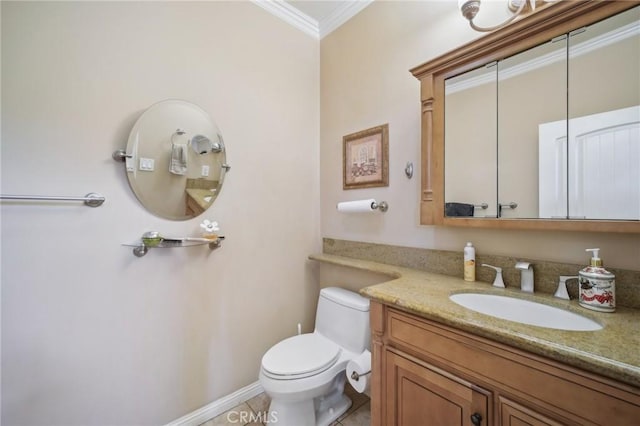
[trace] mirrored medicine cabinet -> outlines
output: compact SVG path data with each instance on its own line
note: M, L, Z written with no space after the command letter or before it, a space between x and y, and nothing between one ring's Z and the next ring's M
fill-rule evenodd
M640 1L605 1L557 2L521 20L411 70L421 83L422 119L422 168L421 223L493 228L601 231L608 232L640 232Z

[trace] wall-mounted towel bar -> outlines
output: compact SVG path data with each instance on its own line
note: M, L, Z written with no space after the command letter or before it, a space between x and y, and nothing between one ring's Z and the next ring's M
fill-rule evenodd
M518 206L519 205L515 202L512 202L508 203L499 203L498 208L498 216L502 216L502 209L516 209Z
M512 209L516 209L518 206L519 205L515 202L511 202L502 204L504 203L499 204L499 206L501 209L505 208Z
M82 201L86 205L90 207L97 207L102 205L105 201L105 197L96 193L89 193L83 197L55 196L42 196L20 195L0 195L0 200L11 200L34 201Z

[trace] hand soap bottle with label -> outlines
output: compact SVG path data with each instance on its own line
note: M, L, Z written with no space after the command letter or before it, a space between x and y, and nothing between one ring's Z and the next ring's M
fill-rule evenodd
M592 254L590 265L579 271L579 304L588 309L605 312L615 312L615 276L603 267L602 261L599 257L599 248L585 249Z

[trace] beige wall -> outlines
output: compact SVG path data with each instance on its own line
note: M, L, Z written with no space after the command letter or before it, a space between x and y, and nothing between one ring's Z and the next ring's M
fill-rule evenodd
M317 292L317 267L306 260L308 254L322 250L319 228L319 43L250 2L2 2L2 194L82 195L95 190L108 198L103 206L93 209L77 204L2 203L2 425L157 425L167 423L257 380L261 356L275 342L295 333L298 321L311 331ZM180 98L199 104L218 122L227 146L227 159L232 168L212 209L201 217L180 223L161 219L146 212L129 189L123 165L110 159L113 151L124 147L132 124L146 107L166 98ZM227 238L220 250L210 251L207 246L181 249L155 249L140 259L120 243L134 241L146 230L158 230L167 235L198 235L204 218L218 220Z
M587 262L589 257L583 249L600 246L605 265L636 270L640 267L640 236L595 233L504 231L425 226L419 225L419 167L413 179L409 180L404 175L405 163L411 160L417 167L420 162L420 119L419 82L409 73L409 69L481 35L471 30L453 2L378 1L371 4L353 19L321 41L321 196L323 237L417 247L462 251L465 241L473 241L478 253L505 255L582 264ZM342 135L389 122L390 187L342 191ZM337 202L370 197L387 201L391 207L386 214L352 215L339 213L334 209Z

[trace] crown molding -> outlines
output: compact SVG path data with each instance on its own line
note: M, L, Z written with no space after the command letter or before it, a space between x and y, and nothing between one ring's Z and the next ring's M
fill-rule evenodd
M255 4L261 7L284 21L317 39L321 39L339 27L373 2L375 0L355 0L345 2L337 8L320 22L302 12L296 8L281 0L250 0Z
M358 0L354 1L346 2L337 8L328 16L321 21L319 27L319 38L321 39L336 29L361 11L373 2L375 0Z
M598 49L640 34L640 23L633 22L624 26L603 34L592 39L572 46L569 56L571 58L577 57ZM564 49L560 49L555 51L500 71L498 80L502 81L530 71L544 67L552 63L566 60L566 54ZM460 81L446 86L446 94L452 94L470 88L496 81L495 74L484 74L479 76L466 79Z
M251 0L251 2L261 7L272 14L309 35L319 39L319 26L318 21L308 16L292 6L281 0Z

